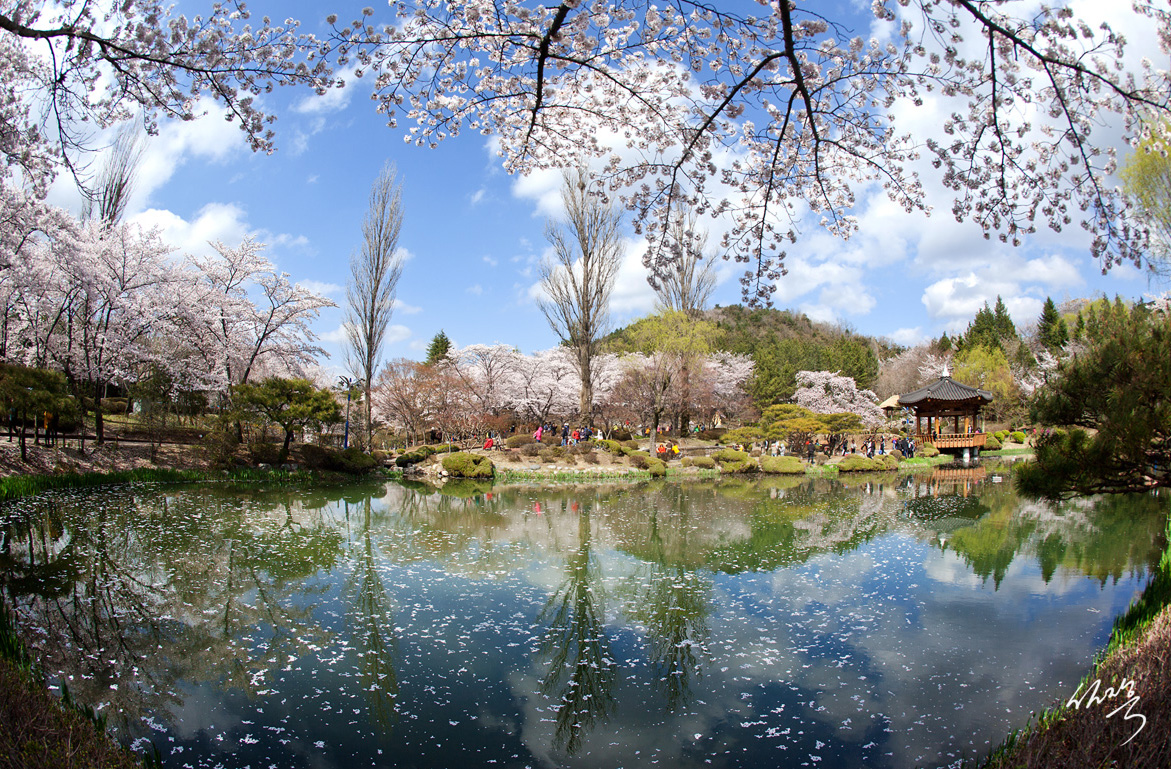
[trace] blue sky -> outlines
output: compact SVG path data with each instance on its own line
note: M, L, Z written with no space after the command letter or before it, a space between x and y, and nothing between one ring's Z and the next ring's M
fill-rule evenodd
M390 129L374 107L366 80L321 97L286 90L264 97L277 114L277 152L269 156L250 153L239 130L209 103L207 117L188 123L164 123L146 152L128 219L163 227L164 237L180 252L205 251L210 239L234 245L250 233L269 246L267 256L292 277L343 305L350 253L358 247L370 187L385 163L394 162L403 188L404 222L399 245L408 252L385 356L421 359L431 338L442 329L457 344L508 342L527 353L558 343L533 301L537 264L546 250L545 221L558 213L558 175L554 170L518 178L504 173L489 138L468 133L425 150L403 141L403 128ZM856 213L862 221L861 234L845 243L811 226L789 251L789 273L779 284L774 305L906 344L965 328L980 306L1002 295L1017 325L1034 322L1047 295L1059 300L1103 293L1134 299L1159 289L1133 268L1115 268L1103 277L1080 228L1057 236L1043 231L1016 249L985 240L973 226L955 224L947 197L940 194L933 217L904 213L883 197L863 195ZM630 229L627 256L613 297L613 323L618 326L652 311L653 301L640 261L641 243ZM322 364L341 373L342 362L341 307L323 312L315 327L331 357ZM739 302L739 268L721 261L715 304ZM296 3L306 31L324 32L324 11L313 3ZM1124 18L1120 23L1139 49L1148 47L1149 30ZM76 210L77 194L60 179L51 200ZM938 125L939 115L930 103L905 116L915 122ZM862 15L853 30L868 36L869 16Z

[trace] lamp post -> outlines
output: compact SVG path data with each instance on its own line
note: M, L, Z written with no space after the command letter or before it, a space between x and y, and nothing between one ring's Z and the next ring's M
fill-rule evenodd
M345 387L346 395L346 412L343 445L343 450L348 449L349 416L351 396L353 388L361 386L365 381L361 379L356 379L345 376L338 376L338 387Z

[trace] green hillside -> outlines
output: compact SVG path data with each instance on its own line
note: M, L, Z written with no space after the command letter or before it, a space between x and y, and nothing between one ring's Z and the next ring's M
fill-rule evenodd
M840 326L812 321L805 315L787 310L752 309L737 305L719 306L705 312L704 319L715 324L719 330L716 342L716 349L751 356L755 364L755 373L747 388L755 401L760 407L790 399L795 389L795 374L802 370L821 370L834 371L854 378L859 388L870 389L877 378L879 359L901 351L888 342L855 333ZM603 346L608 352L636 351L637 327L646 320L641 319L605 337Z

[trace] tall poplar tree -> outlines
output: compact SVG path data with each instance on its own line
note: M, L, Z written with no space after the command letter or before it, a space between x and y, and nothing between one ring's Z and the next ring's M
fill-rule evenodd
M387 164L375 182L370 193L369 208L362 224L363 243L360 251L352 255L350 260L351 276L347 289L348 310L345 326L347 338L347 358L351 371L363 380L364 445L370 447L372 439L371 389L381 358L386 332L392 318L397 288L403 266L403 258L397 247L402 221L401 186L396 180L395 166Z

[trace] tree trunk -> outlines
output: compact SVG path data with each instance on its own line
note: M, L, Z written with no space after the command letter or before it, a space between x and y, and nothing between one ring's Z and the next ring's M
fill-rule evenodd
M680 369L680 396L679 400L680 406L676 428L676 435L680 440L687 436L690 422L689 404L690 396L690 365L685 361Z
M95 424L96 442L103 445L104 439L104 424L102 415L101 404L103 393L103 384L96 382L94 384L94 404Z
M286 428L283 445L278 458L278 464L283 464L287 462L289 455L290 447L293 437L294 432L292 428Z
M579 360L581 380L581 385L579 403L579 418L584 421L586 426L592 426L592 403L593 399L591 370L592 364L592 356L588 349L581 349L579 353Z

